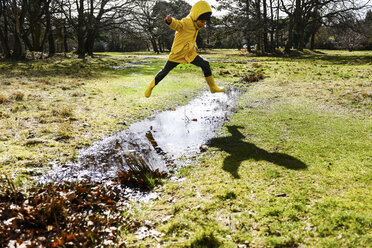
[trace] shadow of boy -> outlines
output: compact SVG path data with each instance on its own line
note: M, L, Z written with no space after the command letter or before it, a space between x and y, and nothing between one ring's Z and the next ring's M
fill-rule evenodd
M227 128L231 135L232 136L219 137L211 139L207 145L218 148L223 151L224 151L230 154L224 159L223 166L223 170L227 171L235 178L240 178L238 171L239 167L242 162L246 160L253 159L257 161L264 160L286 168L295 170L306 169L307 165L298 159L287 154L274 152L272 153L260 148L253 144L242 140L246 137L238 130L242 128L241 126L228 126Z

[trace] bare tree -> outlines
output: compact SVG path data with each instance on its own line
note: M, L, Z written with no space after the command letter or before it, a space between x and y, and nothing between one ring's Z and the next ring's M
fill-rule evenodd
M237 32L242 34L241 42L248 43L248 50L250 51L250 44L256 44L256 48L263 53L270 52L273 50L273 44L269 43L269 36L271 43L273 43L274 39L274 34L279 26L275 24L274 17L274 9L279 7L273 5L273 0L240 0L236 1L228 0L216 0L219 3L218 10L228 10L228 12L222 19L223 24L225 27L225 31L229 36L233 31L235 36ZM277 31L277 39L279 39L279 31ZM278 14L276 18L279 18Z
M136 27L144 32L150 41L154 51L157 53L161 52L160 51L157 44L158 36L157 30L158 31L156 23L157 21L157 17L153 12L154 7L159 3L157 1L141 0L135 0L133 1L134 5L134 8L132 9L133 23Z
M22 34L22 38L27 48L31 51L36 51L43 52L45 47L46 41L48 41L49 49L49 56L54 56L55 52L53 33L51 22L52 15L51 6L53 0L23 0L24 6L26 10L26 19L25 24L21 26Z
M5 58L24 59L26 55L26 49L42 52L48 36L50 52L55 53L53 50L53 40L52 38L50 4L53 0L2 0L0 3L0 36L1 44ZM13 49L10 48L12 45Z
M234 44L237 48L241 48L243 44L248 44L248 49L250 52L250 45L255 43L257 39L258 35L257 24L256 20L257 16L255 12L256 8L255 8L257 0L240 0L236 1L232 0L217 0L218 5L216 10L224 10L228 13L222 17L220 23L217 25L220 26L219 32L221 32L219 39L235 37L234 41L233 39Z
M344 13L360 10L362 8L368 3L368 0L363 2L354 0L286 0L288 1L281 0L281 4L282 10L287 14L289 19L288 34L288 41L286 45L286 51L287 53L293 44L293 32L294 30L296 35L297 41L297 49L301 51L305 48L305 30L307 26L314 22L322 20L324 18L328 18L338 16Z
M114 25L127 14L130 8L130 1L114 0L55 0L58 2L60 10L64 15L67 21L74 29L78 45L77 52L79 58L85 59L85 54L87 53L91 56L93 56L93 51L94 43L100 32L104 28Z

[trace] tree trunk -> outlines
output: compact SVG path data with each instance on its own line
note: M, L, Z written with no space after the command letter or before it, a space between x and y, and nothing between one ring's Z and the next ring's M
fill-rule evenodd
M273 4L273 0L270 0L270 9L271 19L270 36L270 50L273 51L275 50L274 33L275 31L274 22L274 17Z
M94 2L93 0L89 0L88 6L89 11L87 27L87 31L85 43L85 51L89 56L93 58L94 57L93 52L95 36L96 36L96 31L97 27L95 23L94 12Z
M315 42L315 33L312 33L311 36L310 45L310 49L313 50L314 50Z
M22 43L20 31L20 16L18 11L18 7L16 1L17 0L13 0L13 10L15 22L14 31L13 36L14 34L14 48L13 53L11 57L14 59L24 59L25 57L25 51L24 47Z
M261 28L262 27L261 18L260 6L261 4L260 0L256 0L256 20L257 30L256 34L257 44L257 50L262 50L262 46L261 39L262 35Z
M290 18L289 22L288 33L288 38L287 42L285 46L285 53L289 53L291 48L292 48L293 36L293 28L294 24L293 15L292 15L288 17Z
M53 57L55 55L56 51L55 44L55 40L53 35L53 31L51 29L50 32L48 36L49 52L48 58L49 57Z
M156 39L152 37L150 40L151 43L153 47L154 52L159 53L159 51L156 41Z
M85 58L85 44L84 35L83 33L79 33L77 34L78 42L78 47L77 51L78 57L79 58L84 60Z
M276 42L276 48L279 48L280 47L279 34L279 23L280 25L279 20L280 22L279 16L280 4L280 0L278 0L277 12L276 27L275 35L276 37L275 36Z
M56 51L55 46L55 42L53 34L53 31L51 23L50 6L50 1L47 0L45 3L45 7L46 23L46 31L48 35L49 52L48 57L52 57L54 56Z
M0 34L1 46L3 54L6 59L8 59L12 56L11 55L10 51L7 37L9 37L3 33L6 33L4 32L0 29Z
M298 28L296 32L297 34L298 43L297 50L302 51L303 51L304 47L305 47L304 36L304 28L302 28L302 25L298 25Z
M85 47L87 54L93 58L94 57L93 53L95 38L96 34L95 30L91 29L92 30L88 30L85 45Z
M25 50L23 46L19 32L20 31L16 29L18 28L15 28L14 33L14 52L13 50L12 58L17 59L24 59L25 57Z
M246 40L247 44L247 50L250 54L252 51L251 46L250 29L250 6L251 2L250 0L246 0L245 4L245 17L244 24L245 22L244 36Z
M262 20L263 28L263 44L264 42L263 48L262 50L264 54L268 52L269 52L268 39L267 19L267 4L266 0L263 0L263 16Z
M164 52L164 48L163 43L160 37L159 36L158 41L160 53L163 53Z
M305 28L303 16L303 10L302 1L300 0L296 0L296 6L294 12L294 28L296 32L298 44L297 43L297 48L299 51L303 51L304 47L304 28Z
M41 36L41 25L35 23L34 25L30 25L30 30L32 41L31 45L30 50L35 51L41 51L41 49L42 45L40 44Z
M0 39L2 46L2 51L5 58L8 59L11 57L11 54L8 41L8 21L6 13L5 8L3 1L0 1L0 14L4 15L3 16L3 27L0 26Z
M78 2L76 2L78 9L78 26L76 30L77 30L78 49L77 48L78 58L85 60L85 41L84 22L84 0L79 0L79 4Z
M68 49L67 39L66 30L65 22L63 22L62 32L63 42L63 48L65 57L67 57L67 53L69 52Z
M42 40L42 25L40 17L41 17L42 9L39 7L42 5L40 0L34 0L32 1L24 1L25 5L24 4L24 8L27 8L28 17L29 25L29 34L25 33L23 33L23 39L28 48L32 51L36 51L41 52L43 47ZM31 38L31 41L29 41L29 38ZM45 7L44 5L44 9L45 11Z

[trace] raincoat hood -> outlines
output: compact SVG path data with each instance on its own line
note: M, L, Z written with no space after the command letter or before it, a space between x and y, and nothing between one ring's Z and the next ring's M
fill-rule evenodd
M197 50L198 50L196 42L197 35L200 28L198 26L196 22L199 16L203 14L208 12L212 12L210 5L205 1L197 1L191 9L189 15L181 20L177 20L177 19L173 17L171 23L164 22L171 28L176 31L174 40L172 46L171 52L168 59L170 61L178 63L189 63L193 61L197 55Z
M193 21L196 21L200 15L201 15L208 12L212 12L210 5L205 1L198 1L198 2L194 4L190 11L190 13L189 15Z

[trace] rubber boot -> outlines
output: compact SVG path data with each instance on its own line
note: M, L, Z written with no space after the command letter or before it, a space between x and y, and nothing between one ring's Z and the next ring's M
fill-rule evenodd
M211 94L212 93L221 92L225 91L225 88L221 88L217 86L214 80L214 78L211 74L211 76L205 78L208 85L210 89Z
M146 88L145 93L144 92L145 97L149 98L151 95L152 90L155 86L155 79L153 79L148 85Z

